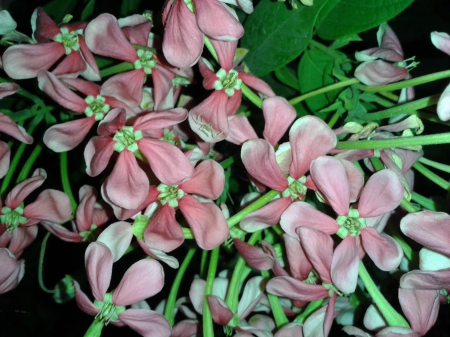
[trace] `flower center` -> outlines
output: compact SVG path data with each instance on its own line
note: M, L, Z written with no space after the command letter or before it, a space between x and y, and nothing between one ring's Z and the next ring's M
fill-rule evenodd
M69 32L69 31L67 27L62 27L61 29L60 27L61 34L57 34L53 41L57 42L62 43L65 49L65 54L68 55L70 54L72 50L78 51L80 48L78 37L78 35L75 31Z
M92 242L96 240L99 234L98 228L95 224L91 224L91 226L89 230L80 232L79 233L80 236L83 237L83 242Z
M410 58L409 58L400 62L395 62L394 65L400 67L406 68L409 71L413 69L419 65L421 63L415 61L415 56Z
M163 137L159 139L165 141L171 144L176 145L179 143L179 139L177 133L173 130L169 130L165 128L163 131L164 133Z
M348 215L349 216L338 216L336 220L341 227L336 234L342 238L345 238L347 235L356 236L360 235L361 228L367 227L365 218L359 218L359 213L357 209L350 209Z
M158 198L162 205L164 205L168 203L170 207L174 208L178 207L178 199L182 198L185 194L184 190L178 189L177 186L176 186L161 184L156 188L161 192L158 196Z
M107 104L105 104L105 99L102 95L97 95L95 99L92 95L90 95L85 98L85 102L90 105L85 109L85 113L87 117L95 116L95 120L99 121L102 120L106 113L110 112L110 106Z
M241 88L242 80L238 78L238 72L232 69L227 73L222 67L216 74L218 78L214 84L214 88L217 90L222 90L223 88L229 97L233 96L235 90L240 90Z
M22 216L24 207L23 203L15 209L13 211L10 207L5 206L1 209L2 215L0 215L0 222L4 224L8 232L11 233L20 225L18 224L24 223L28 220L27 218Z
M138 146L135 142L143 138L142 131L134 131L132 126L124 126L121 130L117 131L113 138L116 142L115 147L114 145L114 150L120 153L126 148L130 151L134 153L134 152L138 151Z
M94 301L94 305L100 310L95 317L106 325L108 324L111 319L115 321L119 320L118 315L126 310L125 306L116 306L112 301L112 293L106 293L103 302L96 300Z
M282 192L282 196L285 197L291 197L293 201L297 199L302 200L304 197L306 193L307 189L304 185L306 182L306 178L307 177L303 176L297 180L289 176L287 178L289 185L289 186L286 190Z
M150 51L141 49L137 49L137 54L140 58L133 63L135 69L143 69L146 74L148 75L152 73L152 69L156 67L156 62L154 58L154 53Z

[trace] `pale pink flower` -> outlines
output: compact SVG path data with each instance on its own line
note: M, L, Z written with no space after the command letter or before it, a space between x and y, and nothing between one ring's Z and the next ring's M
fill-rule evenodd
M143 336L171 336L171 329L169 323L162 315L150 310L142 309L126 308L158 293L164 285L164 273L161 265L156 261L148 259L141 260L135 263L127 270L118 286L114 291L107 293L111 279L113 262L111 253L105 245L94 241L88 246L85 256L86 269L90 286L95 299L93 304L82 290L78 283L73 281L76 293L75 298L80 309L89 314L95 316L95 320L105 325L110 323L116 326L122 326L127 325Z
M15 288L23 277L25 270L24 260L17 261L16 257L9 249L5 248L0 248L0 294L7 292Z
M444 90L438 102L437 107L437 113L439 117L442 121L446 121L450 119L450 84ZM450 55L450 37L447 33L437 32L431 32L431 40L434 46L449 55Z

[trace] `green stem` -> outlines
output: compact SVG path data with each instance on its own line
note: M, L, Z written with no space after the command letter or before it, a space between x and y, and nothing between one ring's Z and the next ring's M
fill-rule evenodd
M295 318L295 322L300 323L304 323L309 316L317 310L322 307L322 305L324 301L324 299L320 299L318 300L317 300L310 302L306 308L300 315Z
M400 82L386 85L378 86L366 86L362 85L358 87L361 91L375 92L388 91L392 91L414 86L431 82L450 77L450 69L445 71L438 72L431 74L429 74Z
M219 60L216 52L209 38L205 35L204 38L204 43L208 50L211 54L213 58L214 58L216 62L219 62Z
M206 283L204 299L203 316L203 332L204 336L214 337L214 333L212 316L207 299L208 295L212 294L213 284L216 274L219 255L220 246L219 246L212 250L210 260Z
M225 169L232 165L235 161L237 156L239 155L240 157L240 154L232 156L224 160L219 163L222 167L223 168Z
M330 128L334 128L333 127L340 117L340 114L336 111L328 123L328 125Z
M431 106L437 104L440 97L440 94L427 97L411 102L396 106L379 112L363 114L358 114L357 118L367 121L372 121L379 120L392 117L392 116L402 114L413 114L416 110Z
M254 211L257 210L268 203L281 192L274 190L272 190L242 210L228 219L227 222L230 229L232 227L241 221L245 216Z
M309 98L337 89L349 86L360 82L355 78L354 78L344 81L332 84L316 90L310 92L294 98L288 101L291 105L295 105Z
M102 78L110 76L118 73L122 73L131 70L135 69L134 68L133 64L128 62L124 62L117 65L104 69L100 71L100 75Z
M361 260L359 268L359 276L364 284L368 292L379 310L389 325L390 326L396 326L405 327L409 328L409 324L391 305L380 292L377 286L372 279L366 269L362 261Z
M275 320L276 326L278 329L285 325L289 323L289 321L286 316L280 303L279 300L278 296L273 295L268 293L267 295L273 315ZM271 279L270 278L270 275L268 271L261 271L261 275L267 280Z
M187 253L180 267L174 280L165 306L164 315L169 322L172 327L174 324L174 312L176 301L177 296L180 285L184 275L198 247L192 247Z
M450 173L450 165L446 165L441 163L430 160L426 158L423 157L419 159L420 164L421 163L437 169L444 172L449 173Z
M49 289L45 287L43 280L43 267L45 252L48 239L52 233L48 232L45 236L42 242L40 252L39 258L38 273L38 281L40 286L42 290L48 293L53 294L57 292L54 290L49 290Z
M37 144L27 161L23 167L16 181L16 183L18 183L26 179L32 167L42 150L42 146L39 144Z
M346 141L338 142L336 148L345 150L350 149L380 149L401 147L433 145L450 143L450 133L443 133L437 134L423 136L405 137L399 137L381 140L374 140L352 141Z
M442 188L447 191L450 191L450 183L433 172L418 162L417 162L412 166L423 175L436 184Z
M77 203L74 198L70 184L68 173L68 165L67 152L63 152L61 153L60 154L60 171L63 188L64 192L68 195L69 198L71 203L72 209L75 212L77 208Z
M207 264L207 260L209 253L210 252L206 250L202 250L202 253L200 267L200 277L206 279L207 275L207 270L206 268Z
M228 292L226 298L226 303L230 309L235 315L233 319L229 323L230 325L235 326L239 324L239 318L235 316L238 306L238 297L239 287L241 283L242 278L242 274L246 263L244 259L240 256L234 268L233 274L229 285ZM258 232L253 233L247 243L250 245L254 245L260 238L261 231L256 231Z
M436 204L437 203L433 200L427 197L425 197L421 195L416 192L413 192L412 195L411 199L415 202L419 204L424 208L433 211L437 211Z
M405 210L409 212L409 213L413 213L418 211L407 199L403 198L401 202L401 206L405 208Z
M18 93L17 94L29 99L35 103L37 105L43 108L46 107L45 103L37 96L30 93L21 87L16 93ZM0 77L0 83L10 83L10 81Z
M96 318L86 332L84 336L85 337L100 337L101 335L102 330L104 326L104 323L101 321L97 319Z
M0 195L3 195L4 193L7 189L18 164L27 145L28 144L22 143L19 146L17 151L12 161L11 160L10 166L8 172L4 178L0 190ZM39 123L40 123L44 116L44 114L40 114L36 116L35 116L32 121L28 129L28 134L32 135L32 134Z
M420 265L419 264L419 260L418 256L413 250L407 243L404 238L398 230L398 228L392 225L388 225L387 228L390 235L395 239L402 249L405 257L410 261L416 266Z

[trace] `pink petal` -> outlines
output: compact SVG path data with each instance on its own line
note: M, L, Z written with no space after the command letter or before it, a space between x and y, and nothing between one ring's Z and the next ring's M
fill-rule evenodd
M296 121L292 126L289 132L290 141L292 152L292 162L289 171L291 177L298 179L307 173L310 167L311 162L315 159L326 154L336 146L337 140L336 135L328 125L319 118L312 116L304 116Z
M114 223L110 225L98 236L97 241L104 244L110 250L112 257L112 261L115 262L119 260L125 253L130 246L131 240L133 237L131 225L127 222L123 221L119 221Z
M306 202L293 202L281 216L280 224L284 231L293 238L297 238L296 228L303 226L311 227L319 230L327 234L335 234L340 228L340 227L335 220L318 210Z
M131 108L135 108L140 106L142 99L142 89L146 76L145 72L141 69L138 69L122 73L121 73L110 78L102 84L102 95L109 96L113 97L126 104Z
M160 250L164 252L169 252L181 246L184 241L184 235L182 230L175 218L175 210L167 204L163 206L158 212L150 221L144 232L144 239L146 244L153 249Z
M434 46L440 50L450 55L450 37L447 33L437 32L433 32L429 35L431 36L431 40Z
M397 242L391 237L384 234L380 234L373 228L368 227L361 230L361 238L364 249L379 269L386 271L390 271L396 269L400 264L403 255L403 251Z
M239 71L238 74L238 78L242 80L247 86L264 95L269 97L274 96L275 96L275 94L271 88L267 83L250 73Z
M286 253L289 264L289 268L293 277L297 279L304 280L308 277L309 273L312 271L312 267L311 263L308 259L303 248L298 240L286 234L283 234L285 245ZM275 276L282 276L284 275L279 275L275 272Z
M250 213L241 220L240 227L247 232L254 232L258 230L272 226L278 223L283 213L292 202L290 196L285 198L275 199L268 204L255 211Z
M89 315L95 316L100 310L91 302L87 296L80 288L79 284L74 279L72 282L75 289L75 299L79 308L86 313L91 314Z
M169 323L165 317L153 311L140 309L127 309L122 313L118 315L120 320L120 321L124 323L144 337L167 337L171 336L172 330Z
M447 256L450 256L450 216L445 213L426 211L415 213L409 214L402 219L400 225L401 230L405 235L429 249Z
M149 181L147 176L143 170L139 166L133 153L127 149L124 149L119 155L113 170L108 178L105 182L105 191L109 199L117 205L124 208L131 209L137 208L145 199L149 190Z
M28 205L24 208L23 215L29 219L35 219L54 222L59 223L67 221L70 216L72 212L70 201L67 195L60 191L51 189L47 189L40 193L36 201Z
M288 188L289 186L286 178L280 169L276 161L274 149L267 141L260 139L247 141L242 145L241 156L243 163L250 175L251 175L260 182L273 189L282 192ZM264 165L259 165L259 163L264 163Z
M79 51L74 51L72 50L70 54L63 58L61 62L56 66L52 73L57 76L77 76L86 70L86 64Z
M291 124L294 120L296 116L296 111L284 98L280 97L269 97L263 101L262 108L264 116L265 124L263 133L264 139L266 139L271 145L275 145L283 136Z
M10 77L14 79L24 79L36 77L39 72L47 70L66 53L62 43L52 42L51 43L35 44L26 45L24 44L16 45L8 48L3 55L3 69L8 75Z
M266 289L268 293L287 298L294 300L303 301L314 301L320 299L327 298L329 294L329 290L320 285L309 284L288 276L281 276L270 279L266 286Z
M115 17L109 14L102 14L90 22L85 29L85 41L90 50L94 53L100 55L132 63L139 58L136 51L125 37L122 32Z
M208 303L214 322L220 325L226 326L234 316L230 309L228 307L224 300L221 299L216 296L210 295L207 296Z
M17 92L20 88L16 83L0 83L0 99L12 95Z
M86 136L91 128L94 124L96 122L94 117L90 117L71 121L60 124L55 125L47 129L44 135L44 144L52 150L56 152L65 152L71 150L80 144Z
M420 332L422 336L426 334L436 321L439 310L440 303L439 302L439 293L434 290L406 289L399 288L399 299L403 312L411 324L411 328Z
M237 310L237 314L240 319L245 319L253 310L259 302L263 294L264 288L266 283L264 278L260 276L256 276L248 280L245 286L240 300L238 306Z
M19 227L14 230L11 240L8 247L11 252L19 258L25 248L29 246L36 238L38 233L38 226L32 226L28 227Z
M257 139L258 137L252 126L248 120L247 116L239 116L235 115L228 118L229 128L229 132L226 140L231 143L238 145L241 145L248 140L253 139Z
M193 0L194 7L195 7L197 23L201 31L212 38L225 41L233 41L241 38L244 33L244 29L237 19L217 0Z
M195 16L188 8L185 2L181 0L179 0L172 2L167 2L165 11L169 8L169 12L167 17L167 21L164 22L165 30L162 47L164 55L168 61L168 62L177 67L184 68L193 66L198 60L203 50L203 32L198 28ZM181 49L183 52L179 53Z
M216 162L217 161L206 159L196 166L192 178L177 187L187 193L200 195L211 199L215 199L219 198L224 189L225 179L224 171L221 165Z
M187 117L187 110L182 108L175 108L170 110L160 111L154 111L142 114L138 116L133 124L134 130L146 131L147 130L156 130L166 128L180 123L184 121Z
M414 270L402 276L400 280L400 287L408 289L420 289L435 290L448 289L450 286L450 269L443 269L445 270L432 271L428 271Z
M10 163L10 151L11 153L9 146L5 143L0 141L0 179L2 179L7 173L9 169Z
M102 243L96 242L92 242L86 250L85 257L85 261L86 269L90 286L95 299L103 301L111 280L112 266L113 262L110 250Z
M162 288L164 284L164 272L160 263L154 260L144 259L146 260L141 260L133 264L124 275L120 283L113 293L113 301L115 305L122 305L124 306L133 304L157 294Z
M45 180L47 176L45 171L41 169L35 171L32 178L29 178L16 185L8 194L5 201L5 205L9 207L14 210L16 208L23 202L26 197L36 189L42 185Z
M175 185L179 184L184 180L192 176L194 172L193 166L180 149L170 143L156 139L144 138L137 141L139 149L148 161L153 172L159 180L165 184L170 185Z
M354 74L355 77L364 84L372 86L389 84L390 83L399 81L406 78L408 75L408 70L405 68L397 66L382 60L376 60L374 61L364 62L357 67Z
M96 176L104 170L108 164L110 158L114 152L114 147L116 143L112 138L100 136L101 137L92 137L86 146L84 153L84 157L87 165L86 169L86 173L91 177Z
M334 242L330 236L314 228L308 227L299 227L295 230L300 239L300 243L308 258L311 263L323 282L330 284L332 283L330 272L333 254L333 246Z
M272 268L274 264L274 260L272 256L264 252L261 248L251 245L250 245L245 242L235 238L233 241L235 246L239 253L244 259L249 266L258 270L268 270Z
M333 257L331 268L331 276L334 284L343 292L347 294L351 294L355 291L358 277L358 272L360 260L359 255L359 250L357 244L356 238L348 235L336 248Z
M338 215L347 215L348 213L350 198L350 189L345 168L339 160L332 157L322 156L312 162L311 167L311 175L315 184Z
M360 170L351 162L344 159L340 159L341 163L344 165L350 189L350 202L354 202L359 199L360 194L364 185L364 177Z
M437 113L439 117L442 121L448 121L450 118L450 86L447 86L442 93L439 99L437 106Z
M230 41L223 41L219 40L211 39L211 43L216 51L219 61L220 67L228 72L233 68L233 62L236 50L237 44L237 40L229 42Z
M50 232L62 240L66 241L67 242L83 242L84 238L77 233L70 231L61 225L50 222L42 221L41 224ZM31 228L35 226L30 227Z
M400 203L403 197L404 189L397 175L391 170L386 169L376 173L370 177L363 190L358 205L359 215L364 218L375 217L394 210Z
M17 287L24 274L24 260L17 261L16 257L6 248L0 248L0 294L5 293Z
M201 203L196 199L189 195L185 195L183 198L179 199L179 207L194 234L195 239L197 243L202 249L207 250L213 249L225 241L229 233L228 225L219 207L212 203Z
M18 126L16 122L8 116L7 116L2 113L0 113L0 131L9 135L24 143L29 144L33 143L33 137L27 134L27 132L20 126Z

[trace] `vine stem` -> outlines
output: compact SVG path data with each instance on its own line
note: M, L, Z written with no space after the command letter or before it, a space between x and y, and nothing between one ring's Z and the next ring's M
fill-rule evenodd
M417 161L413 166L414 168L427 178L436 184L440 187L447 191L450 191L450 183L433 172Z
M204 298L203 315L203 332L204 336L214 337L214 333L212 316L207 299L208 295L212 294L213 284L215 277L217 269L219 255L220 245L212 250L210 260L206 283Z
M289 323L289 321L286 316L280 303L279 300L278 296L276 296L272 294L267 293L267 297L269 301L276 324L276 325L278 329L285 325ZM261 271L261 275L268 281L270 279L270 275L268 271Z
M68 173L68 167L67 152L64 152L60 153L60 171L63 188L64 191L68 196L69 197L73 212L75 212L77 208L77 203L74 198L70 184Z
M42 242L40 252L39 258L38 273L38 281L40 286L42 290L48 293L52 294L57 293L55 292L57 291L48 289L44 284L43 279L43 266L47 242L51 234L49 231L45 236Z
M176 300L178 292L181 282L188 267L193 257L197 250L197 247L192 247L187 253L180 267L174 280L165 306L164 315L169 322L172 327L174 324L174 312Z
M419 160L419 162L426 165L437 169L444 172L449 173L450 173L450 165L448 165L433 161L423 157L422 156Z

